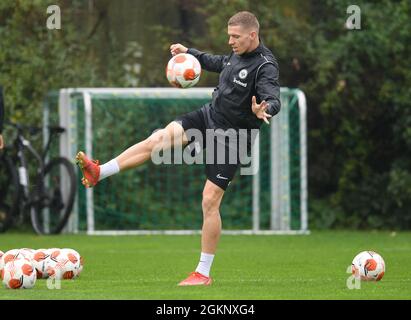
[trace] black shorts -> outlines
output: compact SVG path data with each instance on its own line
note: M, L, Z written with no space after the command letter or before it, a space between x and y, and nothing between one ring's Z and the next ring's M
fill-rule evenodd
M196 129L200 131L203 139L202 149L206 149L206 164L205 166L207 179L209 180L224 190L226 190L228 186L234 177L237 170L240 164L238 156L237 148L231 148L227 140L220 139L215 137L212 142L215 152L209 152L206 142L206 137L207 129L211 129L211 125L207 119L205 107L200 109L180 116L174 120L181 124L185 132L190 129ZM194 146L195 140L193 136L189 141L188 148L198 153L198 146L200 145ZM221 155L222 148L224 151L224 155ZM219 157L217 151L221 152Z

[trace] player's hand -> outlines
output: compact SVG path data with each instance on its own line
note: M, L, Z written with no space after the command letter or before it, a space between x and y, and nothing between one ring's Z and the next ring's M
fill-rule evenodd
M268 108L269 104L265 101L264 100L259 104L256 103L256 98L254 95L252 98L252 109L253 113L257 116L257 118L264 120L267 124L269 124L269 120L268 119L272 117L270 114L266 113L266 111Z
M3 149L4 145L4 143L2 135L0 133L0 149Z
M188 48L178 43L176 44L172 44L170 47L170 51L173 56L180 53L187 53L188 49Z

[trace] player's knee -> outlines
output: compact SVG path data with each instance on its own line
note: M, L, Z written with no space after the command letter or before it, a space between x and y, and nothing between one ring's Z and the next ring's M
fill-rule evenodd
M211 193L203 193L202 204L203 214L205 215L209 215L218 214L219 212L217 201L216 197Z
M163 148L166 138L166 131L163 129L157 131L147 138L146 142L150 150Z

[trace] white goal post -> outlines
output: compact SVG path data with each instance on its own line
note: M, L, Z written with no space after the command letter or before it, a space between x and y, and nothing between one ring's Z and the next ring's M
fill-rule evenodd
M290 200L290 187L286 180L290 179L289 156L289 115L287 103L282 103L282 108L279 114L272 118L270 125L271 138L270 155L271 166L270 175L271 190L270 194L271 210L269 230L261 230L260 225L260 174L259 169L252 179L252 226L249 230L223 230L223 234L259 234L263 235L280 234L308 234L307 183L307 122L306 112L307 108L305 94L298 89L281 88L281 95L291 95L295 97L299 115L299 177L300 181L299 200L299 230L293 230L290 225L291 217ZM193 88L184 90L172 88L64 88L59 90L58 109L58 119L60 126L66 128L66 132L60 136L60 155L74 160L78 149L77 104L72 101L81 99L85 117L84 122L85 127L84 131L85 151L88 156L93 157L93 100L109 95L121 99L125 97L144 98L150 97L167 98L211 98L211 94L214 88ZM79 230L79 209L77 197L66 231L74 233L85 231L90 235L123 235L146 234L199 234L201 230L98 230L95 225L93 193L95 189L91 188L86 190L86 202L87 230ZM49 105L45 103L43 119L45 127L48 123L51 111ZM257 159L260 155L260 142L258 136L253 154Z

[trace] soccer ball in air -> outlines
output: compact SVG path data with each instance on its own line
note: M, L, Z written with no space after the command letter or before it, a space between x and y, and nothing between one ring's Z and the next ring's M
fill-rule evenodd
M363 281L377 281L381 280L384 275L385 271L385 263L382 257L377 253L373 251L364 251L357 254L354 258L352 262L352 273L355 277L360 279Z
M201 66L199 62L193 55L185 53L181 53L172 57L168 63L166 71L167 78L170 84L178 88L187 88L195 86L198 82L200 78L201 72Z
M20 258L16 260L11 260L5 264L1 272L1 275L3 283L7 288L14 289L18 289L22 288L26 289L34 287L37 278L35 269L32 264L30 260L26 258Z

